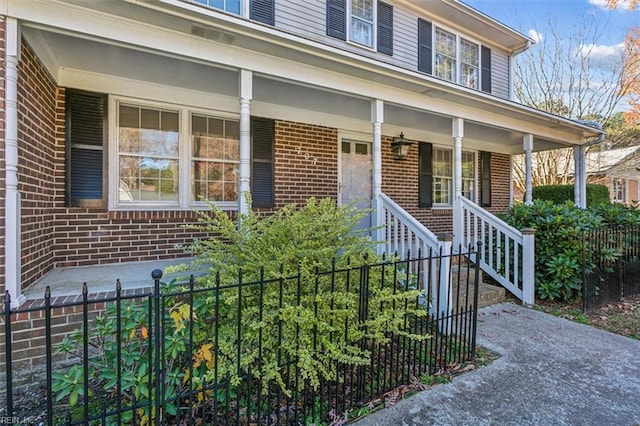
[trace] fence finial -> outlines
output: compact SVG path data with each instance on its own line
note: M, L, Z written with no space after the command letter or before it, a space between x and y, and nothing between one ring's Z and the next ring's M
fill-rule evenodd
M161 279L163 275L163 271L160 269L155 269L151 272L151 276L154 280Z

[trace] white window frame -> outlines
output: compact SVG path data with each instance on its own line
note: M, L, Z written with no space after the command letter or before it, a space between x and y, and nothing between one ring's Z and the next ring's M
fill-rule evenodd
M191 160L191 118L193 114L231 120L239 121L239 114L224 111L201 108L167 102L152 101L135 98L118 96L109 96L108 127L109 131L108 144L109 155L108 178L108 204L109 210L180 210L203 209L207 207L207 201L192 201ZM119 203L119 157L118 144L119 108L120 104L164 110L171 110L178 111L179 116L178 185L178 202L151 202ZM238 200L234 201L216 202L216 206L224 210L238 210Z
M352 43L360 47L376 51L377 47L377 0L372 0L372 19L371 23L372 27L372 41L371 45L364 44L358 41L352 40L352 21L354 18L352 12L352 5L354 0L347 0L346 6L347 10L347 39L349 43ZM359 17L355 19L361 20Z
M433 44L432 53L433 75L446 81L462 85L472 89L479 90L482 86L481 77L482 79L482 58L481 52L482 44L478 41L470 37L463 36L455 31L444 26L434 24L432 26L432 36ZM436 65L437 47L437 31L439 30L450 34L455 37L455 79L451 80L437 75ZM462 41L469 43L477 46L477 69L478 71L477 86L468 86L462 82Z
M454 179L454 166L455 156L453 148L442 146L437 146L433 145L432 151L433 185L432 189L433 207L438 208L448 208L452 207L455 194ZM470 200L476 202L478 195L478 174L479 170L478 163L478 153L474 150L463 150L462 154L463 160L466 153L472 155L473 173L473 178L462 178L463 182L472 180L472 192ZM435 169L436 151L446 151L450 152L451 164L451 176L444 176L436 175ZM435 184L436 178L445 179L449 179L450 184L449 193L450 195L449 202L445 203L436 202L436 191Z
M244 18L248 18L249 12L249 0L239 0L240 6L240 10L239 14L226 10L226 4L228 0L222 0L225 4L225 8L219 8L209 4L212 0L204 0L208 3L203 3L197 0L186 0L186 2L194 4L198 6L205 7L212 10L224 12L230 14L234 16L239 16Z
M626 179L612 178L612 201L620 203L627 203L627 183ZM622 198L618 197L621 193Z

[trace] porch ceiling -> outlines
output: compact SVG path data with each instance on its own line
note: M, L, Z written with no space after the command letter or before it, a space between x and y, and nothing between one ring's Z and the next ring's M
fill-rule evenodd
M146 82L207 94L214 94L232 98L238 97L238 70L224 66L136 48L89 38L37 28L25 26L22 33L54 78L60 83L59 75L64 70L72 70L99 75L106 75L128 80ZM254 78L254 97L257 112L274 110L260 107L267 105L281 107L299 113L293 118L282 112L278 118L297 120L302 120L316 113L324 117L309 122L365 132L371 132L370 118L371 110L369 98L257 73ZM385 106L385 118L383 129L384 135L397 135L402 130L410 139L446 144L451 144L451 115L427 111L430 97L446 98L452 95L435 89L427 91L425 99L425 111L387 102ZM523 133L484 124L466 119L465 124L465 144L473 148L513 154L522 152ZM533 144L536 150L552 149L564 146L551 140L536 137ZM66 87L75 87L73 81L63 81ZM171 102L184 103L182 99L166 99ZM90 86L77 88L91 90ZM461 105L465 100L458 99Z

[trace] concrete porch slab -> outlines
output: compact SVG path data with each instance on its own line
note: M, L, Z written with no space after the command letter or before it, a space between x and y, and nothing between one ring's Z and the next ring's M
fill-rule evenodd
M131 289L152 287L154 283L150 273L155 269L165 270L168 266L183 264L191 262L193 258L178 258L180 259L133 262L62 268L52 270L28 288L23 293L27 300L36 300L44 298L46 287L50 287L51 297L81 295L83 283L87 283L89 293L95 293L115 291L116 287L116 280L119 279L123 289ZM180 273L163 274L162 281L169 281L174 278L178 278L184 275Z

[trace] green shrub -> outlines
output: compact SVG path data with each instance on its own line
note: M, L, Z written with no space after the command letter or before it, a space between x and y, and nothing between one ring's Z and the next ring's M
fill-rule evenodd
M426 339L425 335L412 335L405 330L409 318L428 314L424 308L415 304L421 293L411 289L411 275L401 273L378 256L366 230L357 230L356 226L366 212L350 206L337 206L335 201L310 199L304 207L289 205L264 218L252 212L239 216L240 226L212 204L210 212L199 212L200 223L192 227L213 236L195 242L189 249L197 257L194 266L205 272L197 280L195 293L168 294L186 289L175 283L163 284L162 291L164 394L168 400L192 388L197 391L225 379L234 389L251 379L262 381L264 394L268 383L276 383L287 396L306 386L317 387L322 379L335 380L346 366L371 364L371 354L363 339L374 345L385 345L391 333L418 340ZM94 390L99 389L112 405L120 397L125 401L146 402L161 390L154 388L153 345L149 338L149 303L156 299L145 298L140 302L122 303L121 346L122 397L116 394L117 350L116 305L108 305L104 314L95 319L88 334L93 353L88 372ZM74 406L85 391L80 384L85 373L81 364L53 376L56 399ZM57 352L82 357L83 331L79 330L58 345ZM189 402L195 407L214 397L225 404L236 395L222 389L215 393L209 389ZM364 309L359 287L363 274L367 274L370 284ZM142 408L137 413L142 423L153 421L153 414ZM162 416L175 415L176 405L171 401ZM264 285L237 286L238 282L249 283L262 280ZM363 265L347 273L339 270ZM330 270L340 272L332 274L318 274ZM131 413L123 421L132 421Z
M551 201L556 204L562 204L566 202L573 202L575 198L575 192L574 185L547 185L533 187L532 194L532 198L535 200L546 200ZM594 207L603 204L610 204L610 197L608 189L605 185L593 184L587 184L586 190L587 192L587 207Z
M582 234L584 230L600 225L602 221L599 217L586 210L579 209L571 202L556 204L551 201L535 200L532 206L521 204L515 204L504 218L511 225L519 229L532 228L536 230L535 240L536 274L536 288L540 298L571 300L579 296L582 286Z

